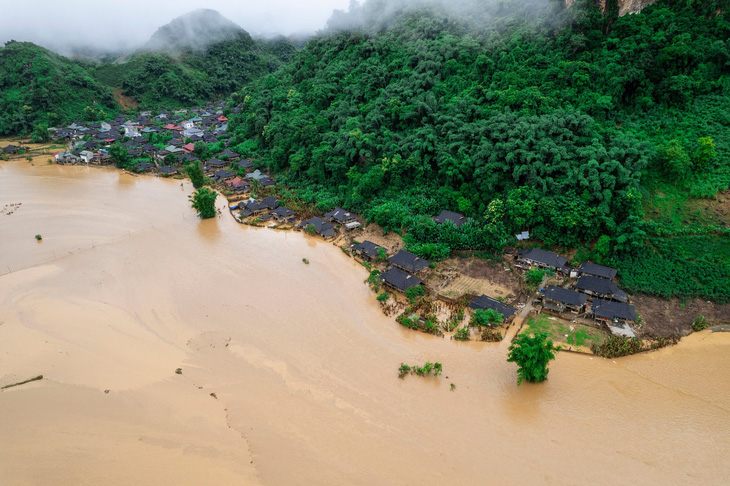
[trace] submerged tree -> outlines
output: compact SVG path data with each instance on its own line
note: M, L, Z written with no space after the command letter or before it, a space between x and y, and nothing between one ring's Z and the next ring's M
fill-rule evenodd
M520 335L510 346L507 361L517 363L518 367L518 386L524 380L533 383L538 383L546 380L549 372L548 367L549 361L555 359L554 351L556 350L552 341L547 339L547 333L543 332L537 332L532 336L525 334Z
M193 208L196 209L201 219L206 219L215 217L216 213L215 205L215 201L217 197L217 193L209 188L203 187L195 192L190 198Z

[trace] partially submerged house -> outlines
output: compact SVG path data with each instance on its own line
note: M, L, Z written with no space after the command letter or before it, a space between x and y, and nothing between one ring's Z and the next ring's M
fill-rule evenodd
M382 274L381 277L382 282L387 286L399 291L404 292L409 288L420 285L424 282L419 278L407 272L395 267L392 267Z
M578 274L581 275L597 277L610 280L614 280L617 275L617 270L612 268L600 265L590 262L585 262L580 266L578 270Z
M583 312L588 298L586 294L554 286L548 286L545 290L543 298L543 307L561 313L567 310L575 313L579 313Z
M136 170L138 172L144 172L155 167L155 165L150 163L144 162L142 162L137 165Z
M179 169L165 165L158 169L158 172L163 175L172 175L178 172L178 170Z
M531 248L529 249L521 249L516 255L518 265L523 266L531 267L535 266L541 268L552 268L563 273L569 273L570 270L567 258L552 252L536 248Z
M331 222L323 220L322 218L316 216L301 222L297 225L296 229L306 230L308 226L314 227L315 232L327 239L335 236L336 232L334 226Z
M386 252L385 248L382 247L372 242L366 240L360 243L354 244L350 247L353 254L357 255L367 260L371 260L375 259L379 257L379 251Z
M280 206L272 211L271 214L277 222L292 222L296 220L296 212L283 206Z
M469 304L470 309L481 310L491 309L499 313L503 316L504 322L508 323L512 321L516 315L518 310L484 294L472 300Z
M456 227L460 227L466 222L466 218L462 215L458 213L453 212L446 210L442 210L440 214L432 218L437 224L442 224L448 221L449 222L453 223Z
M603 278L587 275L578 278L575 288L579 291L598 298L610 300L615 300L621 302L628 302L628 295L616 285L613 281Z
M635 309L632 305L616 302L598 299L594 299L591 305L591 310L594 320L605 323L612 333L617 335L629 337L636 337L631 325L636 321L636 314Z
M250 199L244 202L239 203L238 207L243 210L248 212L247 216L253 215L255 216L263 214L269 211L278 207L278 200L274 197L268 197L262 200Z
M411 273L417 274L430 267L430 263L426 260L422 259L416 255L404 250L400 250L397 254L387 259L393 265Z

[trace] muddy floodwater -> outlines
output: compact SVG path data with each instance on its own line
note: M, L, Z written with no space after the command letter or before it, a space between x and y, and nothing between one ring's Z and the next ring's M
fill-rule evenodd
M186 182L133 176L110 169L32 165L21 161L0 163L0 382L1 386L42 374L44 379L0 392L0 485L191 484L281 485L682 484L729 484L730 472L730 333L697 332L671 348L614 361L566 353L559 354L546 384L516 386L515 364L505 362L508 343L457 343L405 329L383 315L364 281L366 272L338 248L304 235L240 226L225 212L225 201L219 198L220 218L198 221L187 199L193 188ZM444 363L442 377L396 377L399 363L419 364L429 360Z

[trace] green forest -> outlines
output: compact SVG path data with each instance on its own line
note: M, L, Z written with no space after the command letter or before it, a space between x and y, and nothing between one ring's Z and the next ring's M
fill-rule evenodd
M371 0L355 11L332 19L345 29L310 40L289 64L232 96L244 109L232 121L235 148L282 175L289 186L300 188L297 195L326 209L339 205L363 213L368 220L404 234L409 249L427 258L439 259L458 249L497 251L514 240L511 235L526 229L545 247L577 249L583 257L620 267L622 279L633 289L658 295L703 296L730 301L730 244L725 231L707 231L703 221L653 221L646 207L713 197L730 184L730 28L726 2L659 1L636 15L618 16L615 1L604 15L590 1L578 1L568 10L560 3L501 2L491 10L479 3L462 1L459 19L443 8L385 9L390 2ZM680 230L702 240L720 236L717 244L700 245L711 253L691 263L672 250L688 241L673 237ZM429 218L443 209L461 212L472 220L461 228L436 224Z
M577 250L575 257L617 267L626 290L666 297L703 297L719 302L730 302L730 240L726 222L702 206L730 187L730 1L660 0L636 14L619 17L617 1L607 0L604 13L590 0L579 0L566 9L562 0L481 2L470 0L411 3L401 0L369 0L333 15L327 28L297 50L285 40L263 46L244 36L177 59L151 53L138 56L123 64L97 65L86 70L70 65L112 112L113 104L100 84L117 87L147 106L172 108L226 95L237 113L229 115L230 148L255 161L257 167L271 171L289 190L288 195L326 210L339 206L363 214L366 219L403 236L409 250L437 262L459 249L491 255L516 242L514 234L528 229L532 244L564 252ZM23 98L0 116L0 134L29 131L36 106L50 112L44 103ZM462 228L431 221L443 208L461 213L470 218ZM28 122L14 122L17 110L29 105ZM72 113L81 106L72 105L55 113ZM37 89L14 95L35 98ZM3 78L0 88L4 93L9 85Z
M138 53L125 62L108 62L98 65L91 63L89 71L96 80L108 86L122 89L124 94L137 100L144 109L167 108L186 108L209 100L222 98L263 75L274 72L296 52L293 45L285 39L277 39L270 41L256 41L246 33L240 33L235 38L211 45L201 51L188 50L174 55L166 53Z
M66 58L34 44L25 42L9 42L0 49L0 136L29 133L37 126L46 127L61 123L68 123L76 119L83 120L103 119L116 115L119 109L109 89L93 79L89 72Z

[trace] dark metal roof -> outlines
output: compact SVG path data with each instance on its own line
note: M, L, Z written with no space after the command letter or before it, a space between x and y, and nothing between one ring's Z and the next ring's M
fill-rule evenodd
M588 297L586 295L572 290L564 289L560 287L552 286L548 286L545 290L544 297L548 299L575 306L583 306L586 302Z
M274 209L278 207L279 203L276 197L270 196L261 200L261 204L265 206L270 209Z
M349 212L341 208L336 208L332 211L328 212L324 214L324 218L329 219L333 219L339 223L346 223L355 219L357 215Z
M431 263L426 260L422 259L415 255L405 250L400 250L397 254L389 258L388 261L397 266L402 267L412 272L416 273L428 267Z
M562 268L567 264L568 260L567 258L552 252L536 248L520 250L517 255L525 259L537 262L539 263L557 268Z
M632 321L636 320L636 315L635 308L631 305L617 302L598 299L594 299L591 307L595 316L610 319L623 319Z
M293 216L297 213L296 212L287 208L283 206L280 206L272 211L272 215L273 214L280 217L286 217Z
M485 295L482 295L474 299L470 302L469 307L473 309L479 309L483 310L490 309L500 313L504 318L508 318L517 312L517 309Z
M402 291L404 291L411 287L419 285L423 282L421 279L398 268L391 268L381 275L381 279L385 282Z
M302 222L297 226L301 228L305 228L310 224L314 226L317 232L326 236L328 236L323 233L327 232L330 236L333 232L330 234L328 230L333 230L333 225L331 222L325 221L321 218L316 216Z
M466 222L466 218L462 215L458 213L453 212L446 210L442 210L438 216L433 217L433 219L436 223L441 224L447 221L452 222L455 226L460 227Z
M228 162L215 158L211 159L206 162L206 165L213 167L222 167L228 165Z
M366 240L360 243L353 245L353 249L361 252L373 258L378 258L378 249L382 247L372 242ZM384 252L386 250L383 248Z
M579 267L579 272L583 274L590 275L607 279L611 280L615 278L617 274L617 270L609 267L607 267L590 262L585 262Z
M602 295L613 296L616 300L623 301L628 300L626 293L619 289L617 285L610 280L589 275L586 275L579 278L576 284L576 289L590 291Z

